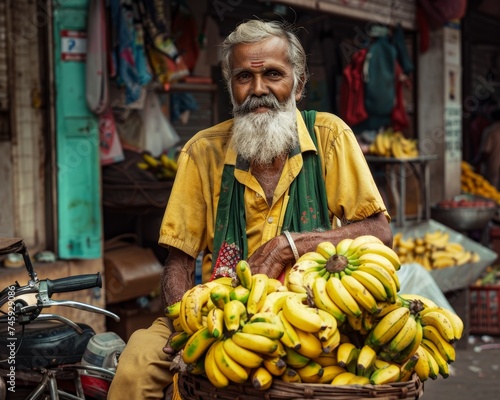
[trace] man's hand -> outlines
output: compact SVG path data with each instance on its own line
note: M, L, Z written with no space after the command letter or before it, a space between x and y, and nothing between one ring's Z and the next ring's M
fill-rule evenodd
M262 273L267 275L271 278L278 278L285 266L293 264L295 261L293 254L286 238L282 234L272 239L256 250L248 260L253 274Z

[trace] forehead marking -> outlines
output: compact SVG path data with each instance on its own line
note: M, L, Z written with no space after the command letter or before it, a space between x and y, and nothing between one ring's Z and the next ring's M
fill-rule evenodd
M262 67L264 63L263 61L251 61L251 67L254 68Z

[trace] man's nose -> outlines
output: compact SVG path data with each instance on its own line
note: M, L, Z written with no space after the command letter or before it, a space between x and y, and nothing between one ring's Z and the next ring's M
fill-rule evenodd
M265 95L269 93L268 89L263 79L259 77L256 77L254 81L253 90L253 95L261 97L259 96Z

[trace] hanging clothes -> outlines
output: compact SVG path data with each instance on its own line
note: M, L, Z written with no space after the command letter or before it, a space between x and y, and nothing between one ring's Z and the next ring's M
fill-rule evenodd
M117 75L117 84L125 86L125 104L131 104L140 99L143 94L144 86L150 82L152 77L149 71L144 46L143 34L138 13L133 0L110 0L111 20L111 24L113 28L113 58Z

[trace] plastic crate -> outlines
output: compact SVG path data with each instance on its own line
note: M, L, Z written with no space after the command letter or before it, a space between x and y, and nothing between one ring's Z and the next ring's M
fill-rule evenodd
M482 286L469 286L470 314L470 334L500 335L500 285L486 285Z

